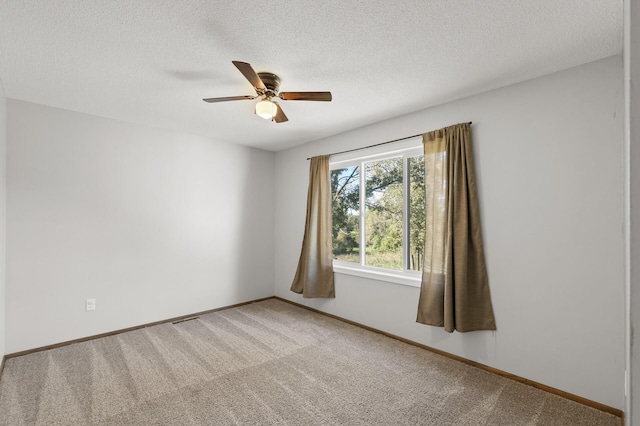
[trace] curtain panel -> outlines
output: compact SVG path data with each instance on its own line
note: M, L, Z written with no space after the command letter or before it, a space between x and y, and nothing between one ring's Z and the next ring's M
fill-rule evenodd
M306 298L335 298L333 267L332 240L332 218L329 155L310 158L309 182L305 229L300 257L295 277L291 286L291 291L301 294Z
M417 318L417 322L442 327L448 332L458 331L495 330L496 326L491 301L483 248L469 123L463 123L423 134L426 204L425 256Z

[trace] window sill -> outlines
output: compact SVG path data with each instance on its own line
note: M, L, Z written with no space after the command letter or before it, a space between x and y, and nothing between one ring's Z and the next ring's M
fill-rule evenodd
M386 282L410 286L413 287L420 287L421 283L421 273L406 273L369 267L365 267L358 265L353 266L340 262L333 261L333 265L334 273L355 276Z

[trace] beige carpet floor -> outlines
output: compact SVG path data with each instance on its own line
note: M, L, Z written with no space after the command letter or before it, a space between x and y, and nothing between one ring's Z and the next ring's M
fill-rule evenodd
M197 319L174 324L163 324L117 335L9 359L0 381L0 425L435 425L591 425L595 426L620 425L620 419L611 415L383 336L275 299L203 315Z

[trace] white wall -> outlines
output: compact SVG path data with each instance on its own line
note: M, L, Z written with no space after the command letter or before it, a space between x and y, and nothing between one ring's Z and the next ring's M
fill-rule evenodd
M276 154L276 230L275 281L276 295L551 386L621 409L624 409L624 362L623 115L624 111L622 59L618 56L376 124ZM336 298L332 300L304 299L289 291L299 254L304 224L308 167L307 157L373 144L466 121L472 121L485 247L498 332L446 333L441 329L415 323L419 288L336 274Z
M7 300L6 351L10 353L273 295L273 233L274 153L216 142L197 136L165 132L126 123L9 99L7 103ZM85 313L84 304L86 298L97 298L97 311Z
M6 307L5 300L6 276L6 259L5 255L6 251L6 160L6 98L4 94L4 90L0 81L0 360L5 353L5 337L6 333L5 316Z

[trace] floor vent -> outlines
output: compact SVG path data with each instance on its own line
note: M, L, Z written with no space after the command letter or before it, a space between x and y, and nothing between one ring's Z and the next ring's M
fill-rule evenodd
M188 318L173 322L172 324L177 324L188 321L199 319L199 317L192 317Z

